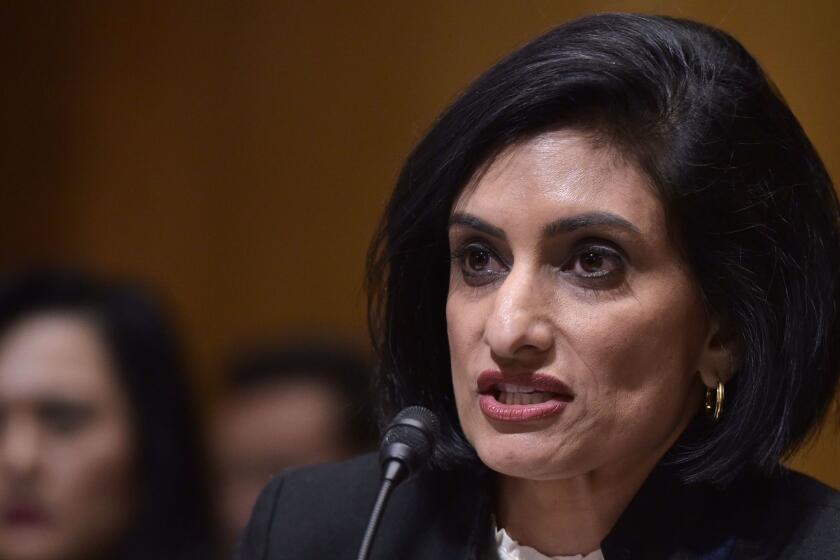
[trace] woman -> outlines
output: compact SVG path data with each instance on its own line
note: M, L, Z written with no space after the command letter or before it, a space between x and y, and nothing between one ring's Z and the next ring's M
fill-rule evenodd
M193 409L177 345L168 320L157 303L138 288L66 272L42 271L6 276L0 279L0 557L6 560L181 559L209 558L206 492Z
M405 163L371 254L372 325L382 362L381 395L386 416L409 404L427 405L441 418L443 433L429 469L396 491L372 551L375 558L713 558L840 558L840 500L833 490L778 465L814 431L835 394L840 364L837 341L840 256L837 200L827 173L801 128L753 58L729 35L701 24L662 17L610 14L573 21L526 45L483 75L441 117ZM242 558L354 558L378 484L375 459L367 458L341 465L289 472L274 479L258 502L242 545Z

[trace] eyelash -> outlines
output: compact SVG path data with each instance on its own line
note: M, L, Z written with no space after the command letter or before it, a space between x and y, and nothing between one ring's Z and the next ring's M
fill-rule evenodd
M626 259L622 251L606 245L612 245L604 240L590 239L581 242L563 263L556 267L558 272L575 277L583 289L595 291L611 288L616 278L622 276L626 263ZM458 263L462 277L472 286L479 287L490 283L503 275L503 272L480 272L470 271L467 267L467 258L480 252L486 254L488 258L500 264L505 269L509 271L510 267L489 245L479 241L468 241L452 252L451 260ZM576 274L574 271L579 259L587 255L593 255L603 260L613 260L615 265L613 270L591 274Z
M470 285L476 286L485 285L502 275L498 272L492 272L478 273L473 271L469 271L467 267L467 259L471 256L478 253L485 253L489 258L498 263L506 269L510 268L508 264L503 261L493 249L481 242L472 241L464 244L452 252L451 259L453 263L458 263L461 274ZM473 279L472 283L468 280Z

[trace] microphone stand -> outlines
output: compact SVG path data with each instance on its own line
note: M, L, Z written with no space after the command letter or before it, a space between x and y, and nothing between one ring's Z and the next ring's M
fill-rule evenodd
M382 467L382 483L356 560L367 560L384 510L393 488L421 467L430 457L440 433L439 423L435 415L428 409L416 405L404 409L397 414L389 427L385 430L380 448L380 459Z
M357 557L357 560L367 560L370 552L371 546L376 534L387 501L395 484L394 483L403 476L404 466L400 461L392 460L387 463L381 486Z

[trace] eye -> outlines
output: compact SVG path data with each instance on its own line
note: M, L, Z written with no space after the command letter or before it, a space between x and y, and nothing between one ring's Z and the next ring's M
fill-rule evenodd
M621 274L624 269L624 260L621 254L614 249L599 245L587 245L576 252L560 267L561 271L566 272L587 280L602 280L611 279Z
M46 401L40 406L37 413L39 419L43 426L51 432L61 435L70 435L77 432L89 424L95 415L95 412L93 408L85 404L54 401Z
M493 258L490 252L480 247L470 247L465 251L464 266L467 268L469 272L485 272L491 263Z
M453 262L457 262L462 276L469 285L477 286L489 283L507 271L507 267L490 247L481 243L474 242L465 245L453 253L452 258Z

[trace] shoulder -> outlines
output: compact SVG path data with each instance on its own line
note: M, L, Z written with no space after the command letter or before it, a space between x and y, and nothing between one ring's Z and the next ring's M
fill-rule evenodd
M768 489L767 503L771 510L789 515L795 511L802 521L802 528L823 528L833 530L836 541L840 546L840 492L804 474L794 471L784 471L781 476L774 478Z
M840 492L806 475L790 470L779 483L778 506L783 507L787 505L787 516L793 514L799 518L793 541L801 558L840 558Z
M240 540L238 556L241 560L285 559L284 549L299 555L304 548L312 557L330 553L338 547L352 547L355 539L361 540L367 519L375 500L379 482L378 465L374 455L365 455L345 462L288 469L273 478L262 492L253 510L250 522Z
M781 493L786 499L803 507L835 515L840 515L840 491L818 481L802 473L787 470L778 483Z
M761 535L762 548L773 542L772 548L780 551L779 558L803 559L840 558L840 492L804 474L785 470L780 475L753 486L754 503L760 508L760 514L755 516L755 522L752 527L755 535Z
M326 510L336 512L345 509L356 509L360 501L369 500L372 505L379 487L379 464L374 454L367 454L342 462L287 469L272 479L266 488L266 492L287 507L293 506L301 514L308 512L317 513Z
M237 558L241 560L281 560L299 558L355 559L380 487L380 472L376 455L369 454L345 462L286 470L274 478L263 491L254 509L249 524L241 538ZM446 557L467 558L465 551L472 541L481 537L480 529L489 527L489 517L482 512L484 494L474 473L470 477L424 470L394 489L379 527L371 558L399 558L404 559Z

